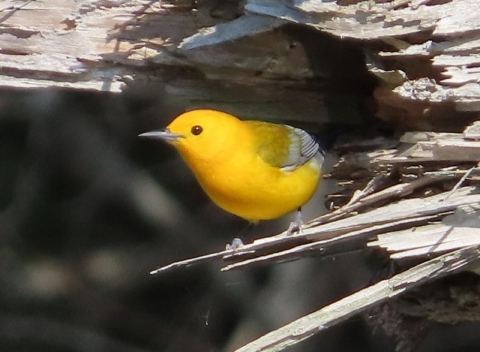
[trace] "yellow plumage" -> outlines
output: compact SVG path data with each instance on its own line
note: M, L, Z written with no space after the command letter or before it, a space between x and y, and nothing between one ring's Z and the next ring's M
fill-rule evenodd
M271 219L279 217L300 207L308 201L314 193L319 181L322 158L318 151L318 146L306 132L289 126L256 121L242 121L231 115L222 112L210 110L195 110L180 115L162 132L151 132L142 135L161 138L168 141L176 147L185 161L191 169L207 194L218 206L231 213L252 221Z

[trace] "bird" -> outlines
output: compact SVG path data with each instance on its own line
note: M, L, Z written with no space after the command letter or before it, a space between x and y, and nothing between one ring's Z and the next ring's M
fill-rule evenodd
M253 120L242 120L230 114L221 111L206 109L196 109L184 113L175 118L165 129L143 133L138 136L163 140L174 146L193 173L201 186L211 200L224 210L254 223L263 220L271 220L297 210L297 217L290 227L299 230L303 223L301 216L301 207L310 200L319 183L324 155L316 140L304 130L287 125Z

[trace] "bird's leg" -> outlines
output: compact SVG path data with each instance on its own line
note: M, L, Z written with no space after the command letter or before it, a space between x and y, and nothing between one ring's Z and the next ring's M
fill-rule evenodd
M294 221L290 223L289 227L287 230L287 236L291 235L295 232L301 233L302 231L302 227L304 224L301 213L301 207L299 207L296 213Z

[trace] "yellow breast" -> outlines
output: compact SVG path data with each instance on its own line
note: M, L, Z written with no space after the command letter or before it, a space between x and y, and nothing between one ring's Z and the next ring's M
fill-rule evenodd
M316 190L321 173L319 160L314 158L293 171L284 171L278 168L267 165L260 158L253 158L250 162L239 160L217 166L211 173L204 173L200 170L194 171L201 185L212 200L225 210L251 221L273 219L295 210L308 202Z

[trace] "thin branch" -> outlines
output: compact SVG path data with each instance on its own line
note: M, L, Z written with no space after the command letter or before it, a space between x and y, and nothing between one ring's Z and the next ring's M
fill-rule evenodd
M225 256L234 254L236 249L227 249L222 251L208 254L197 257L192 258L171 263L171 264L161 267L151 271L149 274L154 275L169 271L181 267L187 267L196 264L205 263Z
M454 193L458 190L469 176L476 168L477 167L473 167L469 169L462 177L452 189L446 196L445 199L442 200L445 201Z
M373 194L367 196L358 200L352 204L350 202L345 206L337 210L319 217L308 223L306 227L313 227L334 220L338 220L347 216L353 212L356 211L380 201L393 198L398 198L410 194L415 190L429 184L445 180L449 178L449 175L436 175L432 174L415 180L411 182L395 185ZM365 189L370 188L370 182ZM362 194L369 192L364 190Z

